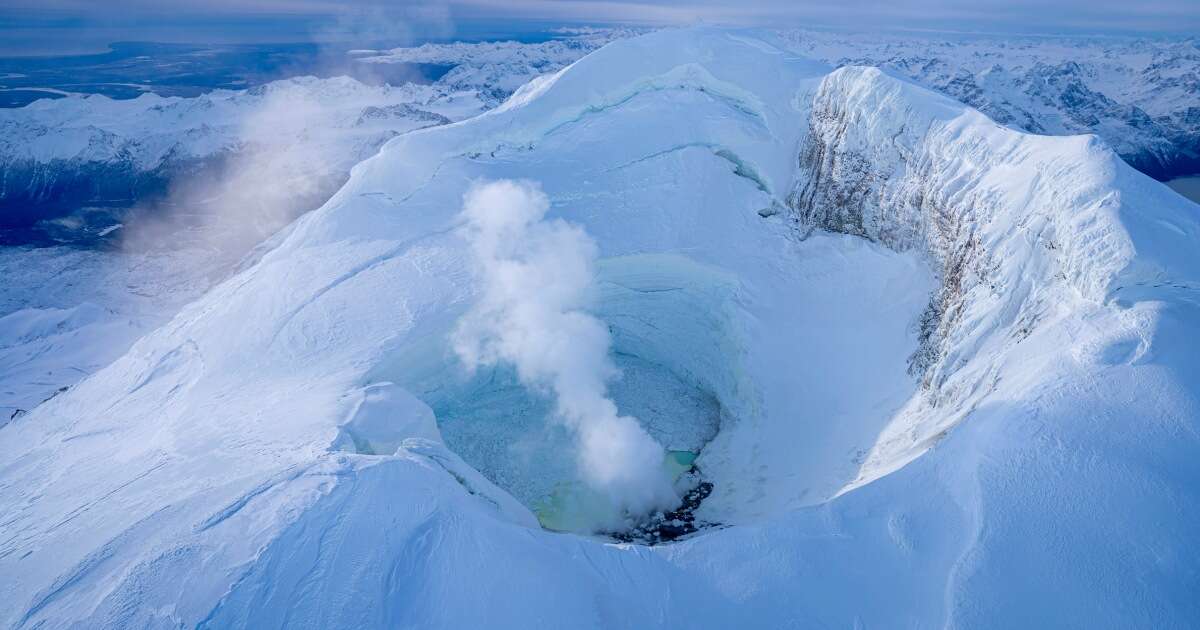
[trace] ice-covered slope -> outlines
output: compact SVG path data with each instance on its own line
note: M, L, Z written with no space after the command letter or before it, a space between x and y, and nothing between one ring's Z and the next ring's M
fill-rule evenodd
M1196 352L1199 223L1190 204L1129 167L1093 138L1033 138L1002 127L961 105L870 69L839 69L795 57L754 34L685 29L615 43L522 90L499 109L468 121L402 135L355 169L348 184L319 210L302 218L279 247L137 343L125 357L0 430L0 597L6 626L462 627L466 625L761 627L1187 627L1195 625L1200 516ZM591 311L610 326L616 355L635 375L612 386L618 403L685 422L696 406L676 410L636 383L671 383L717 405L719 431L702 449L698 465L714 489L698 514L717 526L679 543L646 547L540 530L519 493L561 473L534 456L526 466L499 467L512 423L530 422L539 401L502 370L466 376L449 350L447 335L479 291L458 217L464 191L484 179L536 179L552 201L551 215L580 225L597 243L601 257Z
M559 69L610 40L631 35L625 31L565 32L563 38L533 45L514 42L434 45L389 51L388 61L408 54L455 69L432 85L370 86L349 78L294 77L245 91L217 91L194 98L166 98L151 94L130 100L79 96L38 102L22 109L0 109L0 243L55 242L106 246L93 250L12 248L0 249L0 271L8 281L0 287L0 327L12 331L0 341L0 422L25 411L123 354L137 338L171 318L181 306L222 277L247 250L301 213L319 206L344 182L351 168L397 134L473 116L494 106L529 78Z
M123 354L137 338L165 322L220 277L254 245L304 211L320 205L345 181L350 168L396 134L449 121L445 117L409 104L422 86L371 87L350 79L297 78L245 92L218 92L191 99L150 96L119 102L100 96L41 101L19 110L0 110L1 160L0 243L23 242L30 233L78 245L109 244L95 249L0 247L0 330L0 422L24 411ZM121 206L134 203L134 210L79 210L72 189L94 203L93 193ZM96 187L113 186L112 196Z

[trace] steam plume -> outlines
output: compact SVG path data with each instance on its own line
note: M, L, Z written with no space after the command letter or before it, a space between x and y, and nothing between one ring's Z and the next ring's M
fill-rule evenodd
M615 404L607 395L607 383L618 372L609 357L611 339L605 324L580 309L594 277L593 264L598 252L596 244L581 228L559 219L544 220L550 202L537 185L531 182L504 180L474 186L465 194L463 216L483 288L479 302L461 320L453 336L455 351L468 368L505 362L512 364L523 384L553 393L557 417L574 431L578 443L580 471L585 482L611 500L615 507L635 517L672 506L679 501L663 468L664 449L632 417L619 415Z

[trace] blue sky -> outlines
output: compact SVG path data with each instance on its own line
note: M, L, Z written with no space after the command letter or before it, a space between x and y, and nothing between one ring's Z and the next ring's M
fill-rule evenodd
M777 25L867 29L889 28L1036 34L1070 33L1191 34L1200 32L1200 0L817 0L665 0L453 0L426 2L367 0L0 0L0 47L32 54L42 49L101 48L110 41L129 40L201 43L295 41L368 38L395 41L481 36L532 29L548 24L568 23L664 25L702 22L741 25Z

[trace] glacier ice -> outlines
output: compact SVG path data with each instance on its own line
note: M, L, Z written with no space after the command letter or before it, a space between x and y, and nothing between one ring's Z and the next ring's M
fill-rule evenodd
M275 248L189 306L106 368L0 429L0 601L0 626L109 627L690 626L1188 627L1196 624L1200 531L1197 346L1200 226L1192 205L1128 166L1094 137L1033 137L996 125L978 112L874 69L829 67L788 53L764 34L692 29L660 32L607 45L480 117L399 136L358 166L328 203L298 220ZM675 543L653 547L544 531L514 489L526 486L480 464L485 454L455 448L447 409L468 424L480 410L538 404L500 370L462 376L447 335L483 292L458 216L464 191L482 180L538 180L550 204L545 216L582 227L597 245L592 315L610 326L613 352L649 383L670 381L717 414L716 431L680 435L703 442L697 462L714 487L697 515L721 525ZM613 400L647 408L654 402L615 381ZM459 394L478 390L495 373L500 396L474 400Z

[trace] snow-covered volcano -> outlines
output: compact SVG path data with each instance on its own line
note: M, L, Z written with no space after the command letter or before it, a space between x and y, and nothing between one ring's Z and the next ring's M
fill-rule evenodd
M0 429L0 601L0 624L17 627L442 627L535 625L553 627L1188 627L1200 620L1200 449L1197 354L1200 225L1193 205L1131 168L1093 137L1032 137L998 126L974 110L870 68L830 68L786 53L766 35L683 29L617 42L521 89L502 106L477 118L402 135L354 169L348 183L322 208L301 218L273 251L190 306L107 368ZM454 329L486 293L460 210L471 187L497 180L536 181L550 202L546 220L565 220L595 242L594 274L584 309L610 332L612 361L625 372L607 393L665 449L689 450L712 490L695 515L710 526L679 542L651 547L541 529L532 509L574 472L542 391L525 386L503 363L468 373L453 348Z

